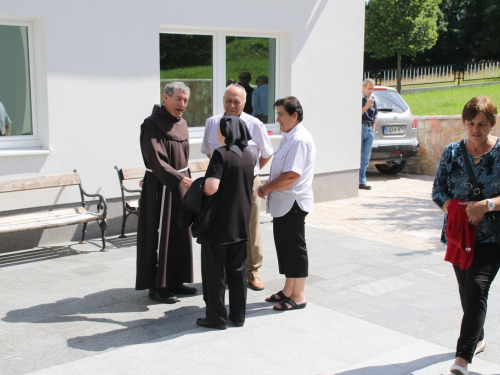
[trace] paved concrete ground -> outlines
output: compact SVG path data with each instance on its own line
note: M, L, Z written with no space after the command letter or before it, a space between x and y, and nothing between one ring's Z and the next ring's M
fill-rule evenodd
M262 215L262 231L265 254L263 274L267 290L259 292L249 291L247 320L243 328L230 327L227 331L206 330L195 326L196 318L204 316L199 259L199 246L195 246L195 284L200 292L174 305L159 304L148 299L147 293L133 290L135 274L135 235L125 239L111 238L109 253L99 253L99 240L87 245L54 246L0 255L0 374L200 374L268 374L272 373L366 375L385 374L447 374L452 360L461 317L458 293L451 266L443 261L444 247L439 242L442 214L430 201L431 178L407 175L389 177L370 172L369 182L374 188L370 191L361 191L359 198L316 204L316 213L308 216L306 234L310 256L310 275L306 288L308 303L307 309L281 313L273 311L270 304L263 302L266 296L281 289L284 278L278 274L270 218ZM485 328L488 345L485 352L477 356L470 368L472 374L500 374L500 287L497 279L491 290L488 317Z

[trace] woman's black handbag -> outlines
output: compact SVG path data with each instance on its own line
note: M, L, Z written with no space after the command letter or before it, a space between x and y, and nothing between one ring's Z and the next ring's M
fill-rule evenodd
M466 167L468 174L470 182L473 188L473 193L472 193L474 200L485 200L484 196L481 190L478 186L476 181L468 155L464 138L460 142L460 146L462 150L464 163ZM496 233L500 233L500 222L499 224L500 214L497 212L486 212L485 216L488 222L492 223L493 226Z

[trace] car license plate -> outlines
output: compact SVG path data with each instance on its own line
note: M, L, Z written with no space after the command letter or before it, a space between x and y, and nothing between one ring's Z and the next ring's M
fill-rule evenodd
M386 135L395 135L404 134L405 132L405 126L384 126L383 129L383 134Z

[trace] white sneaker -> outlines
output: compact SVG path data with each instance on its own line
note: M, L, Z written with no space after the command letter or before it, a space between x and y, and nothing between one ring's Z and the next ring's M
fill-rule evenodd
M484 338L483 340L482 340L478 342L475 350L474 355L476 355L484 351L486 346L486 342Z
M451 366L450 371L452 374L459 375L467 375L469 374L467 368L468 367L463 367L455 364Z

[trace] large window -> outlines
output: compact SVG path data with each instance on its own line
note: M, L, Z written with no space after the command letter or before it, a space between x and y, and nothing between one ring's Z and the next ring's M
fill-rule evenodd
M191 92L190 101L184 116L190 127L199 127L204 126L205 120L212 115L223 112L222 97L226 86L232 82L238 83L244 86L247 92L247 104L244 111L259 118L265 123L274 123L275 118L272 106L275 100L276 82L277 37L259 37L248 35L232 35L223 31L192 33L167 30L160 32L160 100L163 101L163 88L167 82L178 80L185 82L190 88Z
M276 38L239 37L226 36L226 75L227 83L235 82L245 87L247 94L247 98L244 111L257 117L266 124L274 122L274 112L272 107L275 101L276 42Z
M35 22L26 21L0 20L0 133L0 150L4 151L9 149L38 147L42 145L38 123L38 118L36 102L37 97L35 60L34 35Z

